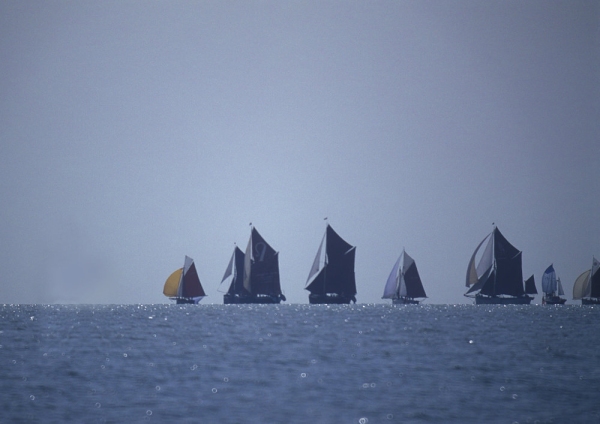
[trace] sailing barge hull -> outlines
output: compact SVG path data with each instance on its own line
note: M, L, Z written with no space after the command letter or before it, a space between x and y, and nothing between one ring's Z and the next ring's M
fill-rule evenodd
M195 298L197 299L191 298L183 298L179 297L181 298L172 298L170 299L175 300L176 304L198 304L201 299Z
M582 298L581 301L582 301L582 305L600 305L600 298Z
M283 295L279 295L267 296L268 295L260 296L243 296L224 294L224 304L280 304L281 300L286 300Z
M527 296L513 297L492 297L477 295L475 298L475 304L504 305L514 304L517 305L526 304L530 304L534 297Z
M309 304L348 304L352 301L356 302L354 297L351 298L343 295L331 294L312 294L312 292L309 296Z
M418 305L420 302L417 300L406 298L395 298L392 301L394 306L395 305L399 305L414 304Z

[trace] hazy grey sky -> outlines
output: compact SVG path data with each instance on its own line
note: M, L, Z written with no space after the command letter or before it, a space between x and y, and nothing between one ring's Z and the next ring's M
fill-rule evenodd
M431 303L466 303L464 281L470 255L495 222L508 240L523 252L523 276L535 275L539 286L544 269L553 262L570 300L573 281L600 253L600 3L596 1L54 1L1 0L0 11L0 303L163 303L162 283L187 255L194 257L209 303L223 303L217 288L236 242L244 249L252 224L279 253L282 287L289 303L308 303L305 281L325 229L324 216L341 236L356 247L356 274L359 303L381 301L384 283L403 247L416 261Z

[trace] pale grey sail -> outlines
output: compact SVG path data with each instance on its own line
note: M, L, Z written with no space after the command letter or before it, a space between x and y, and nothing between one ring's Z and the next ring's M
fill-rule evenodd
M396 297L396 294L398 285L400 264L401 262L402 254L397 260L389 276L385 286L383 295L382 299L392 299Z
M587 270L581 274L576 280L574 284L573 291L573 300L579 300L585 297L589 297L591 293L590 276L591 270Z
M565 294L561 282L560 278L557 278L557 291L559 296L561 296Z
M556 272L551 264L545 271L542 278L542 290L544 293L551 294L557 291L557 283Z
M323 245L325 244L326 232L323 237L312 266L308 277L306 287L310 284L312 277L316 275L319 271L321 269L325 266L326 258L322 257L324 252L323 251Z

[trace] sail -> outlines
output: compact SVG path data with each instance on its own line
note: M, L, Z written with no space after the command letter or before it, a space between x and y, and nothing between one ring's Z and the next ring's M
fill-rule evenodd
M544 272L542 279L542 291L547 294L552 294L557 291L557 285L556 272L551 264Z
M233 275L233 271L235 256L235 250L234 250L222 279L221 282L222 283L229 277L232 275Z
M249 293L254 294L274 295L281 294L278 257L278 253L266 242L253 226L251 234L246 250L244 260L244 267L243 286Z
M399 283L400 276L399 271L402 258L402 255L400 255L397 260L388 277L386 284L384 288L383 299L393 299L398 297L397 294Z
M466 286L469 287L480 282L481 277L488 272L493 264L493 239L492 237L493 233L489 233L479 244L475 250L469 262L466 280ZM488 244L487 244L483 254L478 263L477 268L475 265L477 253L486 240L488 240Z
M600 298L600 263L594 256L593 258L592 268L583 272L575 281L573 289L573 299L577 300L590 297L595 298Z
M193 259L185 255L184 265L183 267L173 272L167 279L164 286L163 293L167 296L177 298L197 299L206 296L199 279Z
M229 263L220 284L232 277L226 294L240 294L246 292L243 285L244 265L245 254L236 246L232 255Z
M163 291L164 295L169 297L173 297L177 296L180 281L182 276L183 268L179 268L170 275L165 282Z
M557 278L557 293L559 296L563 296L565 294L563 288L560 278Z
M403 251L404 260L403 269L403 283L401 286L399 294L406 297L413 298L423 298L427 297L424 290L417 268L415 260Z
M522 272L522 256L521 252L518 252L515 257L502 259L497 258L496 261L497 272L495 289L495 295L501 295L520 296L525 294L524 290Z
M491 266L486 273L482 275L478 281L468 290L466 294L469 294L478 291L482 290L486 286L492 286L495 279L495 272Z
M316 274L324 267L326 259L324 255L323 246L325 243L326 237L326 233L325 233L320 244L315 258L307 279L307 284L315 274Z
M178 297L189 298L204 297L206 295L202 287L197 273L195 264L192 258L186 256L181 281L178 292Z
M523 287L522 268L522 253L512 245L508 241L496 227L477 247L470 260L467 272L466 285L471 288L467 291L467 295L478 290L482 294L490 296L506 295L515 296L522 296L525 292ZM476 255L483 244L489 236L489 241L476 268L475 266Z
M581 299L585 297L590 297L591 291L590 278L591 270L587 270L582 273L576 280L574 284L573 291L573 299L577 300Z
M525 281L525 290L526 294L538 294L535 284L534 274Z
M596 298L600 298L600 262L593 257L593 263L591 271L591 289L590 296Z
M352 296L356 295L356 287L354 270L355 254L356 248L345 241L334 230L328 223L325 235L314 262L305 288L314 294L336 293L341 295ZM323 242L325 246L325 258L322 267L320 267L320 258Z

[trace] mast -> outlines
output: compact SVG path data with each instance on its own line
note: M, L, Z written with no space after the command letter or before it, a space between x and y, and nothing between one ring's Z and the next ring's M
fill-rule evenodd
M496 232L497 228L494 224L494 228L492 232L492 246L493 268L494 279L493 284L493 294L496 295L497 293L497 268L496 247Z
M322 270L323 276L323 293L327 293L327 273L328 263L329 241L328 233L327 229L329 228L329 224L327 223L325 234L325 251L323 267L323 272ZM327 218L324 219L327 220Z

